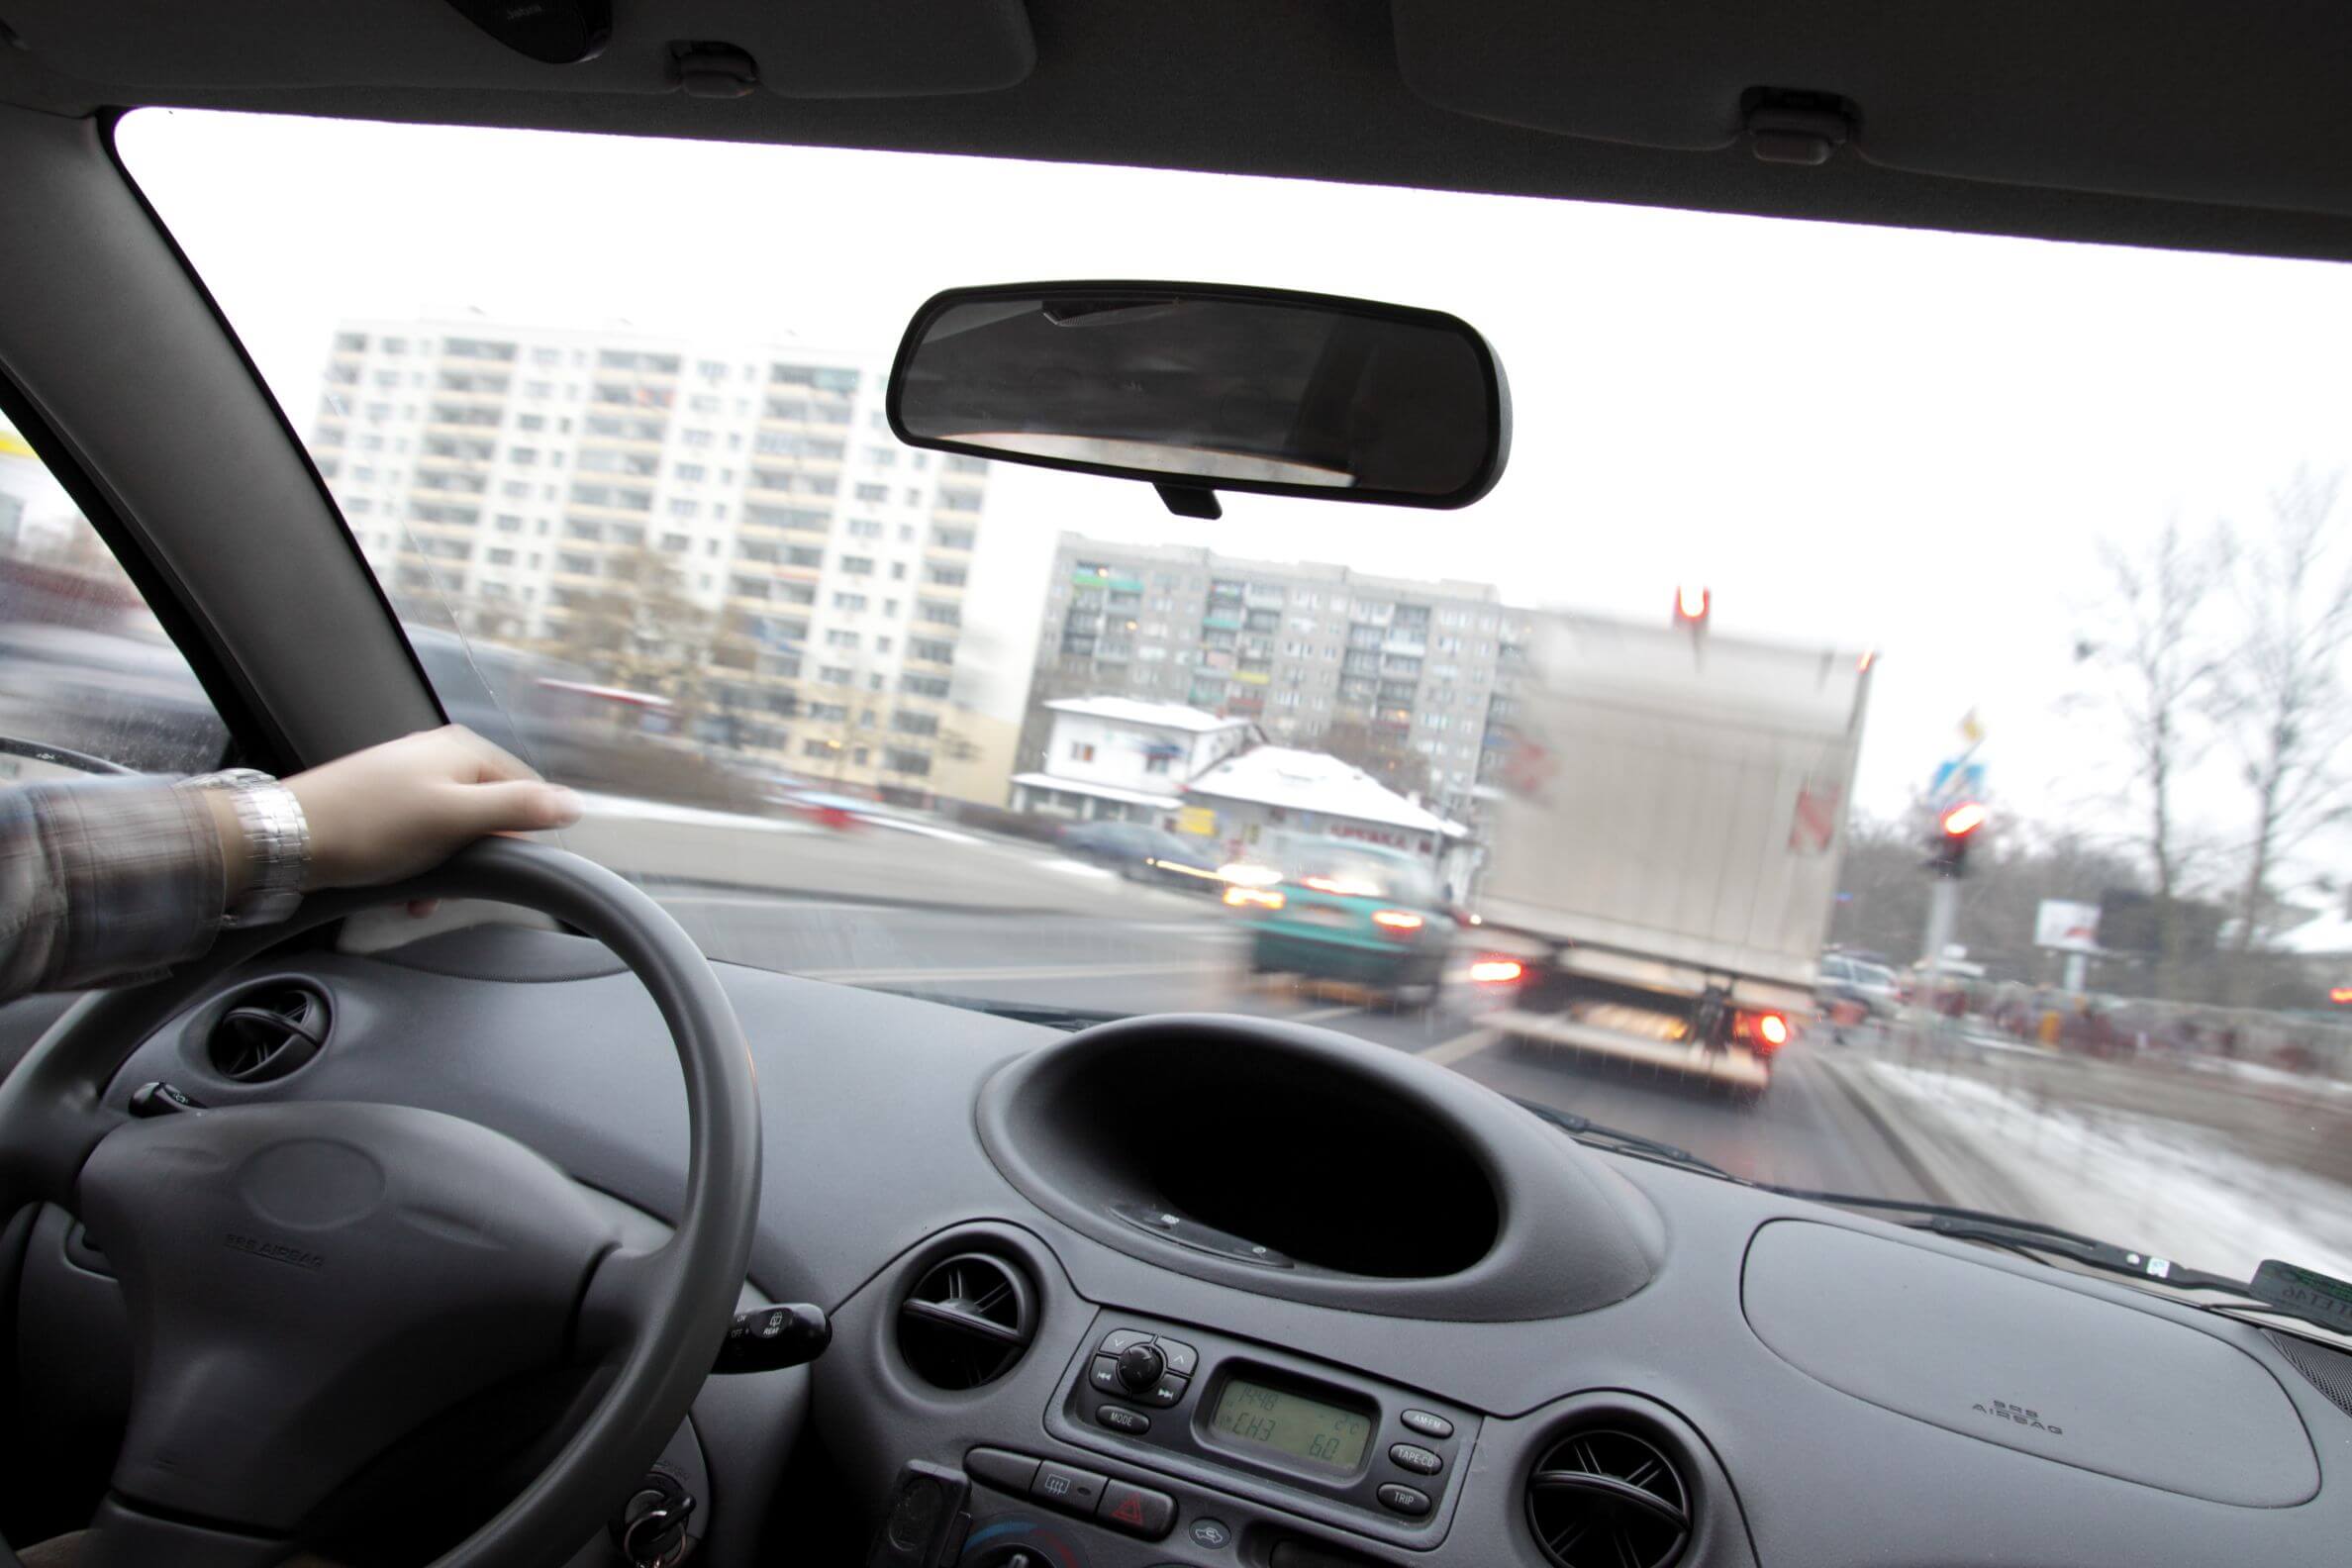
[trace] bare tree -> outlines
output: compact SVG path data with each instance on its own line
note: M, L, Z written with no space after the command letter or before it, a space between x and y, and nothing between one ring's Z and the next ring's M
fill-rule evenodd
M2210 744L2210 730L2204 718L2220 669L2206 626L2208 597L2224 577L2229 547L2218 532L2190 535L2176 519L2168 521L2150 548L2135 553L2110 540L2102 541L2101 554L2113 595L2111 620L2099 636L2078 642L2077 657L2101 665L2109 675L2115 712L2122 726L2141 828L2133 836L2148 863L2155 899L2158 990L2167 993L2180 958L2180 904L2197 848L2175 816L2174 791Z
M2237 544L2230 581L2243 623L2214 686L2215 712L2241 758L2243 779L2254 800L2244 880L2238 896L2236 947L2251 952L2270 914L2271 883L2279 865L2318 829L2352 819L2352 781L2340 761L2352 739L2352 694L2344 678L2344 662L2352 647L2352 566L2327 534L2344 475L2301 469L2272 495L2268 530Z

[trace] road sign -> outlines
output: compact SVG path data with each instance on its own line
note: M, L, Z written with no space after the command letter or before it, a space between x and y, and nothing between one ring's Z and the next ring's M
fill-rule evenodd
M1972 759L1969 753L1964 753L1944 760L1936 769L1929 790L1930 803L1938 807L1961 798L1981 796L1984 792L1985 768L1983 763Z
M2059 900L2043 900L2038 904L2033 941L2037 946L2071 952L2095 954L2102 951L2098 938L2101 910L2099 904Z

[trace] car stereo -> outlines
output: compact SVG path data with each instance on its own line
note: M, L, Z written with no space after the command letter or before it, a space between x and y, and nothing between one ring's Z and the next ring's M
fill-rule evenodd
M1264 1497L1301 1514L1396 1540L1426 1544L1442 1532L1478 1424L1474 1414L1447 1402L1264 1345L1121 1312L1100 1317L1048 1416L1048 1427L1065 1439L1193 1480Z

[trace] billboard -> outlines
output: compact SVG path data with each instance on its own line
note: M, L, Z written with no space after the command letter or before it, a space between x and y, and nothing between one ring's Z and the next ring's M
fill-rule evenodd
M2096 953L2102 951L2099 939L2101 906L2097 904L2062 900L2042 900L2037 907L2034 940L2036 946L2073 952Z

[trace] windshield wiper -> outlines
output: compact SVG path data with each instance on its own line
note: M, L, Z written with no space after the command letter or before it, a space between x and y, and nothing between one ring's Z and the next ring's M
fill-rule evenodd
M1599 1124L1578 1114L1566 1112L1524 1097L1511 1096L1513 1102L1582 1142L1634 1156L1692 1169L1742 1185L1758 1186L1680 1146L1643 1134Z
M870 986L866 989L1071 1031L1128 1017L1127 1013L1066 1007L1048 1003L1030 1003L939 993L911 987Z
M2294 1318L2343 1334L2344 1323L2319 1311L2306 1311L2257 1291L2251 1282L2183 1265L2161 1256L2131 1249L2039 1223L1929 1202L1886 1199L1760 1184L1782 1196L1913 1218L1902 1222L1910 1227L1959 1239L1982 1242L2031 1256L2062 1258L2087 1269L2182 1290L2216 1293L2235 1298L2228 1307L2248 1306L2259 1312Z

